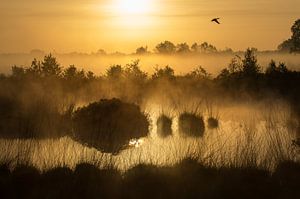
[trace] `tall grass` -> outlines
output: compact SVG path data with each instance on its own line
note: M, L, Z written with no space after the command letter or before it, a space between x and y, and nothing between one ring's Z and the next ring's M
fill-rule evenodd
M116 156L100 152L95 149L80 144L67 137L53 139L39 140L35 139L23 140L0 139L1 150L0 154L1 162L6 163L13 167L20 164L26 164L33 165L42 170L46 170L54 167L63 166L74 168L78 163L87 162L95 165L100 168L109 167L114 167L124 171L138 164L144 163L154 165L173 165L187 157L191 157L198 162L209 167L250 168L259 168L273 171L280 162L289 161L297 161L297 149L290 144L293 136L284 124L285 115L284 111L272 108L269 112L265 110L265 114L259 117L255 114L262 112L249 113L248 121L228 121L220 119L220 127L217 129L206 129L203 138L183 138L178 131L178 125L177 121L178 115L173 119L174 123L172 127L175 130L173 136L166 139L159 139L156 135L154 127L149 137L143 139L142 144L138 147L132 147L121 152Z

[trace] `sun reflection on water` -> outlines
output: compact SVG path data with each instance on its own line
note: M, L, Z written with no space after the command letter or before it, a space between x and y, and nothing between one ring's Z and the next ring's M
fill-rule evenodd
M144 140L142 139L131 139L129 142L129 146L137 148L141 146L144 142Z

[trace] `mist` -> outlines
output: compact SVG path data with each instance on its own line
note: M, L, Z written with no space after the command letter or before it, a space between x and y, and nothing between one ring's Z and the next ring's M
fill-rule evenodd
M104 74L111 65L119 64L124 66L129 63L135 60L140 60L140 65L142 70L150 74L154 72L155 67L163 67L168 65L174 69L177 75L187 73L200 65L207 70L210 74L215 75L217 74L230 63L231 59L237 55L242 56L244 52L237 52L235 53L215 53L183 55L169 55L151 54L147 55L127 54L121 54L117 55L113 54L101 55L94 53L89 54L87 53L68 53L66 54L52 53L58 60L61 65L65 67L72 65L74 65L78 68L93 72L98 75ZM0 73L4 73L6 74L10 72L12 65L25 66L30 66L33 59L36 58L40 60L44 57L45 53L41 52L42 53L26 53L4 54L0 54ZM282 62L289 66L290 69L299 71L300 67L300 57L295 54L276 52L258 52L257 55L259 64L264 70L272 59L278 62Z

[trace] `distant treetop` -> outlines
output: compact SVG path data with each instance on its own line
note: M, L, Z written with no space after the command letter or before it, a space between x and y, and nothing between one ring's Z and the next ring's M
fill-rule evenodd
M292 53L300 53L300 19L296 20L291 28L292 35L291 38L288 39L284 41L278 46L278 50L280 51L284 51L288 52L288 51Z

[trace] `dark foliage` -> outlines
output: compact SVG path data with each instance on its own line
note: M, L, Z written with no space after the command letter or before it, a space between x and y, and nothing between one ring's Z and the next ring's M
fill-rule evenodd
M136 139L147 136L149 132L149 124L147 116L143 113L137 105L123 102L118 99L113 99L109 100L103 99L98 102L92 103L85 107L79 109L74 113L73 122L73 135L74 139L89 146L94 147L103 152L113 153L115 154L127 147L130 140L132 139Z
M58 108L50 103L42 99L34 100L29 103L25 103L16 98L8 97L5 96L3 97L0 96L0 137L5 138L55 138L64 136L67 131L66 123L68 118L64 114L59 112Z
M159 137L164 138L165 138L172 135L172 118L169 117L163 114L157 119L156 126L157 124L157 133Z
M209 117L207 120L208 128L212 129L217 128L219 127L219 123L218 119L213 117Z
M48 199L57 198L68 198L73 194L69 194L74 192L72 183L74 176L73 177L73 172L71 169L67 168L53 168L43 174L42 179L41 177L40 182L42 186L39 186L39 188L38 192L42 193L45 195L43 197Z
M244 198L248 199L259 198L271 198L275 199L298 198L299 194L299 183L300 167L299 163L287 162L280 164L273 174L263 170L252 168L210 168L202 165L192 158L188 158L171 167L161 167L150 165L138 165L130 169L123 174L113 168L99 169L92 165L84 163L76 166L74 171L67 168L55 168L43 173L29 166L19 166L11 172L6 168L0 167L1 199L22 198L55 198L59 199L70 198L87 198L91 199L102 198L107 199L122 198L129 199L177 198L181 199L192 198L221 199Z
M73 191L75 198L96 198L94 197L101 198L120 198L120 193L122 177L120 173L116 170L112 168L102 169L100 170L96 167L87 163L83 163L76 166L74 173L74 187L77 187L77 189Z
M289 39L284 41L278 46L278 50L281 51L288 51L292 53L300 53L300 19L299 19L297 20L296 20L291 28L292 35Z
M181 114L178 119L178 123L179 131L182 135L192 137L201 137L204 135L205 129L205 125L203 119L203 117L195 113L189 113L185 112Z
M156 46L156 51L159 53L164 54L168 54L175 53L176 51L176 47L172 42L168 41L165 41L161 43Z
M11 198L26 198L30 199L35 198L39 198L37 190L38 190L39 183L41 178L40 172L35 168L31 166L22 165L18 165L12 172L11 177L11 183L12 189L10 190L14 190L11 194Z
M174 101L177 94L200 98L219 97L237 101L249 101L277 97L285 100L290 103L297 118L300 118L300 108L299 104L300 96L300 72L292 71L283 63L271 61L264 74L257 62L255 49L247 49L244 57L235 56L227 68L223 69L217 77L213 78L201 65L186 75L176 75L171 67L157 68L151 78L139 68L139 59L125 66L115 65L110 68L104 76L94 76L92 72L86 72L73 66L64 69L60 67L55 58L51 55L46 56L43 61L34 60L29 68L14 66L11 75L3 76L0 80L0 136L8 138L33 138L60 137L64 135L68 135L71 128L70 117L73 112L72 108L74 103L81 101L91 102L103 97L107 97L107 93L122 100L139 104L150 96L162 93L164 97ZM67 98L74 99L62 106Z

